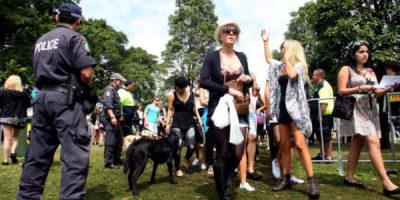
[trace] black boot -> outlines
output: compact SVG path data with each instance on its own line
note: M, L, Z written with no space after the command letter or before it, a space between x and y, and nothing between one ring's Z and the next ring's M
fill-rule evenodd
M214 174L215 184L218 194L220 200L230 200L230 193L228 189L227 182L227 174L225 171L225 170L224 166L220 166L214 165Z
M10 154L10 157L13 164L18 164L18 161L15 152L14 154Z
M277 183L272 189L274 191L281 191L287 189L289 189L291 186L291 184L290 180L291 174L285 174L283 178L279 179Z
M317 182L316 181L312 175L311 177L307 177L307 180L309 187L310 192L309 195L311 199L318 199L320 195L320 194Z

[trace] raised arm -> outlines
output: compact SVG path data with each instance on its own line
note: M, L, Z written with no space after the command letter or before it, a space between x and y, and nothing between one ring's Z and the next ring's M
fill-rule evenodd
M268 62L269 64L272 58L272 54L270 50L269 43L269 33L267 33L265 29L262 29L261 32L261 37L263 42L264 48L264 53L267 64Z

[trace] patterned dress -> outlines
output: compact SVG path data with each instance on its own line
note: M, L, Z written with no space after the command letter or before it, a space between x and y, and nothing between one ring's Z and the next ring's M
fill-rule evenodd
M368 136L372 135L381 138L381 131L379 118L378 107L377 101L374 95L370 94L351 94L356 98L356 102L354 108L353 117L349 120L340 119L340 131L341 135L346 136L353 136L357 134L364 136ZM355 87L366 84L367 80L365 76L357 73L352 69L348 67L350 70L350 87ZM378 85L378 83L374 81L374 85Z
M298 75L298 79L294 80L289 79L286 90L285 97L285 102L287 111L290 116L298 129L304 134L308 137L312 134L312 125L310 117L310 112L306 97L305 86L306 81L304 76L305 72L305 67L301 63L297 63L293 66ZM269 76L270 74L270 97L271 113L275 115L279 120L279 115L280 111L279 104L281 97L281 90L280 86L278 82L279 74L284 65L282 62L272 59L270 63Z

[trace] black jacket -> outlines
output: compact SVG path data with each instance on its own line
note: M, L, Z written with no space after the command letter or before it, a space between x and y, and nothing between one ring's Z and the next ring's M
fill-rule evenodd
M209 111L208 116L210 119L218 103L220 98L229 91L228 87L223 85L223 81L221 75L221 65L220 54L219 50L211 53L207 54L204 60L200 76L200 87L201 87L209 91L209 100L208 107ZM246 56L243 52L235 52L240 61L242 65L244 70L244 74L250 75ZM245 84L245 94L249 94L249 88L253 85L252 81L249 83Z
M0 117L5 118L10 118L8 117L15 118L13 117L22 118L26 118L27 116L27 108L31 106L30 99L30 95L29 91L22 91L22 92L11 90L0 90L0 106L1 112Z

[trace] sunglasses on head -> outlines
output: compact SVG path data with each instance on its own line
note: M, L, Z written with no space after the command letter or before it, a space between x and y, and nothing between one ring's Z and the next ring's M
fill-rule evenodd
M238 35L240 31L237 29L225 28L221 31L226 34L231 34L231 33L235 35Z
M352 43L354 44L351 45L351 49L355 49L353 48L358 47L364 45L369 46L369 43L367 41L363 40L359 40Z

